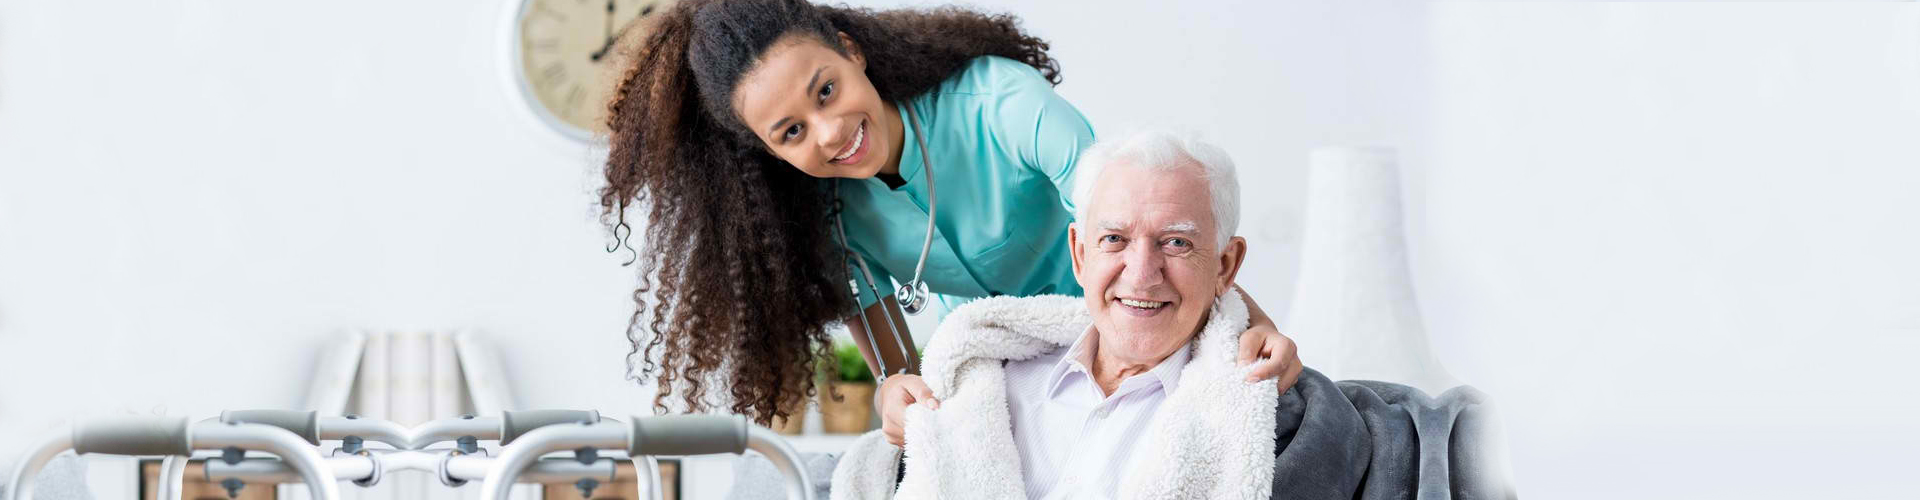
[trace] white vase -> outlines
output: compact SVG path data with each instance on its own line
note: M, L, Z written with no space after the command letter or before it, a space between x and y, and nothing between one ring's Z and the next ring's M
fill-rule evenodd
M1311 153L1300 273L1289 314L1283 319L1288 334L1317 340L1331 345L1302 345L1303 352L1315 351L1313 367L1334 379L1370 379L1407 384L1433 395L1460 384L1432 353L1411 282L1404 233L1399 176L1393 149L1341 147L1317 149Z

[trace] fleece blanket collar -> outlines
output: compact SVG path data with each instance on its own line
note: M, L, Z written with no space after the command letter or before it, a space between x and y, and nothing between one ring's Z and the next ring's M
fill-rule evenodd
M1071 344L1092 324L1081 297L1042 296L1022 298L1000 297L974 301L950 314L925 351L922 375L943 406L937 411L915 404L906 413L905 474L897 489L897 498L1024 498L1023 471L1012 436L1002 365L1005 361L1028 359ZM1183 382L1164 400L1137 448L1118 491L1121 498L1269 498L1273 491L1276 381L1244 382L1249 369L1235 363L1239 336L1247 327L1247 310L1240 294L1231 291L1214 301L1207 324L1191 342L1191 358L1179 376ZM840 486L866 485L835 492L834 498L860 498L892 480L891 454L860 448L889 447L874 434L855 443L834 483Z

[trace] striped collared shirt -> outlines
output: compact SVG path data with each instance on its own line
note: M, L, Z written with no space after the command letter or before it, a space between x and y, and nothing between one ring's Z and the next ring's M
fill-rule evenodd
M1029 359L1008 362L1005 366L1008 401L1016 446L1019 451L1028 498L1036 499L1112 498L1136 443L1166 396L1177 388L1181 371L1190 357L1190 344L1184 346L1147 372L1125 378L1111 396L1105 394L1092 378L1090 367L1099 332L1092 328L1071 346Z

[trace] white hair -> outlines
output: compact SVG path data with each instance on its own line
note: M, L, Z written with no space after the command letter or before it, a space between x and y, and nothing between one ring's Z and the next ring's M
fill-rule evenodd
M1234 163L1224 150L1191 134L1157 130L1144 130L1102 140L1082 153L1076 162L1073 195L1077 220L1086 222L1093 188L1106 168L1115 164L1164 172L1183 171L1189 165L1196 165L1199 169L1193 172L1207 181L1219 248L1223 249L1236 233L1239 216L1239 187Z

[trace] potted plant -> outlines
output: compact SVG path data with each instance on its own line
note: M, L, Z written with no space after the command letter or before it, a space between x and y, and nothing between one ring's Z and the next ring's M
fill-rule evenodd
M874 378L863 356L855 345L836 343L832 358L823 363L822 374L826 381L819 393L819 402L823 430L827 433L862 433L871 429L870 424L873 413L873 399L876 389Z
M792 408L788 409L789 417L776 417L772 419L770 428L783 435L802 435L807 409L807 401L803 398Z

